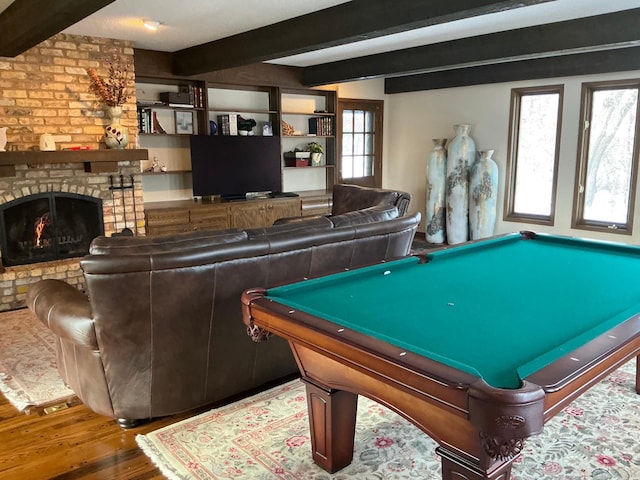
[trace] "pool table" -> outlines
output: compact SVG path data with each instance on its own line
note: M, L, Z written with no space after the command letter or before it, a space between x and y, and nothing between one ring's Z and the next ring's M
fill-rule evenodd
M409 257L264 290L258 287L242 294L244 323L255 342L274 334L288 339L306 385L313 460L330 473L347 466L352 459L358 393L380 402L412 422L439 444L443 480L480 479L509 480L513 459L518 456L527 437L540 433L545 423L577 397L608 374L640 354L640 247L528 232L521 232L436 250L422 258ZM640 392L640 382L636 374L636 390Z

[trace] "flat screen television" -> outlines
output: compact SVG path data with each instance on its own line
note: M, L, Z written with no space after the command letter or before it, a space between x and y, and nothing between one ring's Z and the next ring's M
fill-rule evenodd
M194 196L203 196L220 195L224 198L240 198L251 192L280 192L282 188L282 169L279 136L220 136L192 135L190 141L193 192Z

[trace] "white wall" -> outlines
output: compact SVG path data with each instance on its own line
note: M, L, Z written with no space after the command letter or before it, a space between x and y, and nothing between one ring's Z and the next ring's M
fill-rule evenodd
M538 80L446 89L390 95L385 96L379 88L379 81L368 81L344 87L344 91L355 97L354 88L362 88L364 92L376 95L369 98L385 98L385 118L383 187L396 188L410 192L413 198L410 210L424 213L425 203L426 165L427 157L432 148L432 138L453 138L453 124L466 123L471 124L471 135L475 142L478 150L495 149L493 157L500 170L500 189L496 230L497 234L527 229L535 231L640 244L640 208L636 205L634 222L636 226L633 236L602 233L571 229L572 204L577 152L581 83L614 79L638 78L640 71L623 73ZM512 87L564 84L564 99L555 223L553 227L502 221L509 122L510 96ZM424 232L424 218L419 230ZM340 97L345 96L341 86Z

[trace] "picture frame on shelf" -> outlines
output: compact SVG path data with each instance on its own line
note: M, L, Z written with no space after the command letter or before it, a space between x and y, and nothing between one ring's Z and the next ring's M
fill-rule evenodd
M175 114L176 134L194 134L194 117L192 111L176 111Z

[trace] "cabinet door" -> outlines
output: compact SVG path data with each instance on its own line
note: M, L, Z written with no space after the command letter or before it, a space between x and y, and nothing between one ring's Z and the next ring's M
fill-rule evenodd
M148 210L145 212L146 230L148 236L167 235L172 234L183 233L189 231L189 209L168 209Z
M190 225L192 230L208 230L225 229L229 227L228 210L226 206L222 205L217 205L190 210Z
M252 201L251 202L242 204L243 203L233 204L229 206L229 219L231 228L246 228L263 227L268 226L265 219L266 202Z
M292 217L301 215L301 205L299 199L290 199L288 200L283 200L271 202L266 205L265 216L264 223L265 221L265 226L271 226L277 219L281 218Z

